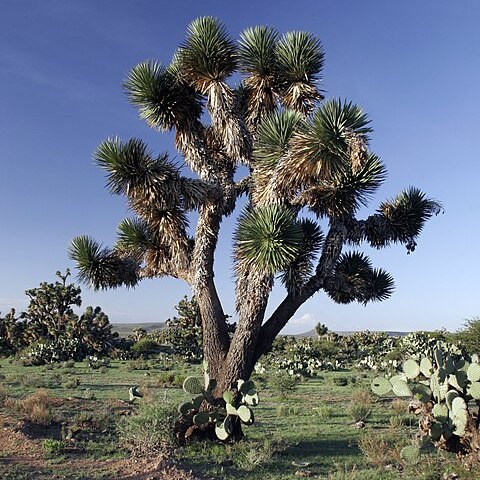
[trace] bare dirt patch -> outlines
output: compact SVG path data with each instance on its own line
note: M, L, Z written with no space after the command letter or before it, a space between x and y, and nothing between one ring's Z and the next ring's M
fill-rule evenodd
M197 477L175 466L168 459L156 458L135 458L104 460L97 460L84 456L66 456L59 461L54 463L46 459L42 444L46 434L37 430L41 427L34 426L0 412L0 478L7 480L49 480L53 479L92 480L101 478L107 480L201 480Z

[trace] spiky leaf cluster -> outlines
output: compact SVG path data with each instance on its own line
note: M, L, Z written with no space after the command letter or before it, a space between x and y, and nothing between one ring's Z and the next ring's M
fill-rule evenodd
M251 267L266 273L273 274L283 269L296 259L302 246L303 234L301 225L297 222L291 211L281 206L272 205L253 210L245 211L240 218L238 227L234 236L236 261L240 268L244 266Z

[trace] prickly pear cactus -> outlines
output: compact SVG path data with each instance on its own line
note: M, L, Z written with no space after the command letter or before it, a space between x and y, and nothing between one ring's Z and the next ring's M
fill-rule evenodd
M252 381L238 380L235 391L225 391L221 398L215 398L214 394L217 384L216 380L210 378L207 372L208 364L203 364L205 369L203 386L200 378L191 376L186 378L183 385L183 389L186 393L197 396L190 401L179 405L178 410L182 418L187 420L196 427L205 429L210 426L214 427L216 437L223 442L231 438L235 422L240 422L246 425L251 425L254 421L254 415L251 408L257 405L259 401L258 394Z
M371 387L373 392L378 395L386 395L392 392L395 396L412 398L410 410L421 415L419 426L423 435L428 435L437 447L463 454L478 454L480 450L477 421L480 402L480 365L477 357L460 356L457 351L453 353L445 352L438 346L430 355L415 359L411 358L403 362L402 371L388 378L379 376L373 380ZM402 457L407 464L416 458L415 447L405 447Z

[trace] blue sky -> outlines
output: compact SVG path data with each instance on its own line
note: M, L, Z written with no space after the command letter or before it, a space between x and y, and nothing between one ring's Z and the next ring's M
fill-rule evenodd
M128 70L140 61L152 58L168 63L177 45L183 40L187 24L199 15L214 15L222 19L234 38L247 26L262 24L276 26L280 31L307 30L319 36L327 52L323 84L328 97L343 97L360 104L372 118L374 130L372 147L387 165L389 176L372 205L372 211L380 201L414 184L444 204L446 213L429 221L412 256L399 246L370 253L374 264L392 272L397 288L390 300L379 304L338 306L320 292L300 309L286 331L306 331L319 320L336 330L372 329L406 330L447 328L454 331L468 318L479 314L479 200L478 124L480 73L480 5L479 1L411 0L396 2L373 0L203 2L136 0L46 0L42 1L6 0L0 4L0 310L26 307L24 291L44 280L53 281L56 269L74 268L66 253L68 242L76 235L88 233L108 245L114 242L116 225L127 215L124 199L107 194L103 176L91 160L95 147L108 136L143 137L154 151L173 151L171 137L149 130L126 99L120 85ZM113 322L162 321L174 313L173 305L189 290L181 282L169 279L146 281L134 290L93 292L83 287L84 305L101 305ZM232 221L226 221L217 254L217 280L227 313L234 313L231 249ZM279 289L272 295L271 308L281 299L283 292Z

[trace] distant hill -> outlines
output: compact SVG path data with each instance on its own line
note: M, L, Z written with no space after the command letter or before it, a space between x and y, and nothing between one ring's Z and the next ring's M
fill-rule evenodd
M154 330L161 329L165 328L165 322L153 322L149 323L112 323L112 331L116 332L122 337L126 337L132 334L135 329L139 328L143 328L149 333Z
M292 336L299 337L316 337L317 335L314 329L311 330L300 334L296 334ZM404 336L408 334L410 332L408 332L387 331L383 333L387 333L390 336ZM350 335L356 333L355 331L337 331L333 333L335 333L339 335Z

